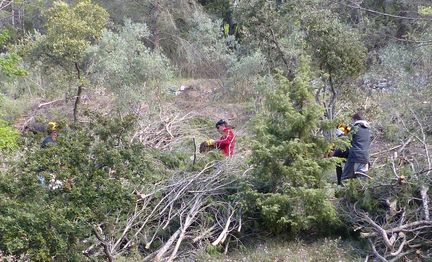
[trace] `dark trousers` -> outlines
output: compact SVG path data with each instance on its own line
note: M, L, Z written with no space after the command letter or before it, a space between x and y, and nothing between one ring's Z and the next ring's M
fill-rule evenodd
M336 166L337 183L338 185L342 185L342 174L343 172L342 165L341 163ZM347 159L348 157L348 150L344 150L336 149L334 152L333 156L336 157Z

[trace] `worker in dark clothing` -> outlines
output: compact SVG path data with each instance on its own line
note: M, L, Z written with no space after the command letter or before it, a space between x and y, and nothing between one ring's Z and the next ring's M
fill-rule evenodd
M345 124L339 124L337 127L336 133L337 137L343 137L347 136L350 130L349 126ZM335 157L346 159L348 158L348 149L338 149L340 148L333 150L332 156ZM342 171L343 171L342 167L342 163L338 163L336 167L337 182L337 186L338 185L342 186Z
M43 149L44 148L46 147L50 144L52 144L56 145L57 143L56 141L58 137L57 127L58 129L58 127L56 122L49 122L47 131L48 135L43 141L41 145Z
M44 148L48 147L52 145L57 145L57 143L56 141L58 137L58 126L56 122L49 122L48 125L47 130L48 136L44 138L43 142L41 143L41 147ZM47 187L48 186L44 175L38 175L38 178L39 182L43 187Z
M342 180L353 178L358 176L362 176L370 178L367 174L369 166L369 152L371 140L370 126L368 122L364 119L361 113L355 113L352 118L353 122L351 130L349 134L352 136L351 145L348 151L348 158L343 170L342 176Z

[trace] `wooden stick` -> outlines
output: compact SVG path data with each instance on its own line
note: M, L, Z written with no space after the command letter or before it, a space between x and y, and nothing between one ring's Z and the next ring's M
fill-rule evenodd
M380 155L380 154L388 152L399 148L403 146L404 145L399 145L392 147L392 148L382 151L374 153L369 156L373 156L371 157L375 156Z
M45 106L50 105L57 102L62 101L64 100L62 99L57 99L55 100L39 104L38 106L38 110L39 109Z
M194 152L193 159L193 165L195 165L196 161L196 155L197 149L195 137L193 137Z
M425 220L430 220L429 211L428 203L429 201L427 192L429 189L429 188L423 185L420 192L421 193L423 209L424 209Z

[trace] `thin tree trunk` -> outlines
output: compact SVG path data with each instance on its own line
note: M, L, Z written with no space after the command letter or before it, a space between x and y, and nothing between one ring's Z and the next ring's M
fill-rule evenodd
M278 41L272 28L270 27L269 26L269 30L272 36L272 40L271 40L275 45L278 52L281 58L287 69L287 77L289 80L293 80L294 78L294 74L291 69L287 59Z
M333 120L334 119L334 115L335 107L337 96L336 90L334 86L334 80L333 82L332 72L329 72L329 82L331 95L330 100L328 106L328 118L329 120Z
M81 95L83 87L82 83L81 78L80 70L77 62L75 62L75 67L77 71L77 77L79 82L76 99L74 105L73 113L74 123L75 124L77 123L78 111L78 106L80 102Z
M153 38L154 50L157 52L159 52L160 48L160 33L158 25L159 15L160 17L161 9L160 0L156 0L154 3L153 23L154 28L153 29Z

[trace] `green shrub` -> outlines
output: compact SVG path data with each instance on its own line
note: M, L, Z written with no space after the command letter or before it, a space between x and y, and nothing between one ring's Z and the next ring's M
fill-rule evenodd
M330 201L330 194L324 174L334 163L334 159L324 158L325 153L329 145L322 135L317 135L324 110L315 102L310 85L310 74L308 60L303 59L301 65L297 70L294 81L290 82L280 75L276 90L268 95L266 102L266 112L257 119L255 142L253 146L252 162L256 166L251 183L251 190L246 190L244 195L248 211L258 215L261 227L272 232L277 233L288 231L295 233L304 230L330 231L339 224L335 208Z
M0 245L0 249L8 255L22 255L27 254L32 261L46 261L54 257L59 260L84 261L82 252L85 247L83 240L90 238L94 226L99 225L108 228L127 220L128 213L135 204L134 190L153 186L156 182L169 178L169 168L181 166L183 157L175 154L165 155L161 165L159 159L162 155L139 144L130 143L130 137L134 129L135 117L109 118L90 115L91 123L77 130L61 129L57 145L49 145L45 148L40 148L40 144L25 144L22 148L23 159L19 161L5 173L0 174Z
M5 121L0 119L0 152L3 151L12 150L17 148L17 140L19 137L19 131L14 128L8 125L9 124Z
M153 102L165 91L160 88L160 82L171 79L173 75L172 67L169 61L163 54L156 52L145 46L142 40L148 38L150 34L146 24L133 23L129 20L126 20L124 26L117 32L106 30L103 31L100 41L87 50L87 55L91 63L89 70L93 72L92 77L93 84L104 87L111 91L116 95L116 99L119 109L131 112L144 101L155 107L157 105Z
M263 78L261 75L265 72L266 66L266 58L262 53L258 51L248 56L243 57L236 61L231 64L228 70L228 77L226 82L227 94L228 97L235 100L245 100L254 98L258 98L259 94L261 93L258 87L260 82Z

